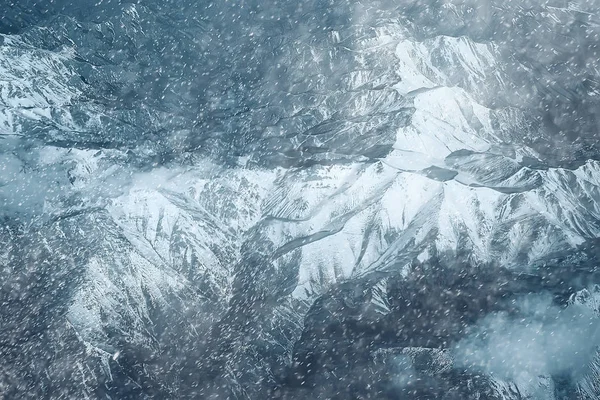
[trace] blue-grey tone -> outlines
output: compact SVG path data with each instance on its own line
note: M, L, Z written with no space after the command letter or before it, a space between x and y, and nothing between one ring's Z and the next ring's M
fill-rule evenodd
M0 399L336 399L545 400L600 399L600 12L600 0L218 0L0 0Z

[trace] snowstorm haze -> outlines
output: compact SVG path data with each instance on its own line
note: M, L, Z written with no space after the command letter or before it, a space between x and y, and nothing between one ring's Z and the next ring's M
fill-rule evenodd
M597 262L600 258L600 48L600 1L401 1L308 1L77 0L0 1L0 399L292 399L591 400L600 398L600 278Z
M588 371L588 367L596 355L596 349L600 342L600 327L596 311L581 305L574 305L564 308L552 304L552 298L548 295L535 295L516 300L518 309L512 316L507 313L493 313L487 316L472 328L470 333L456 344L453 351L457 365L467 368L486 372L505 379L513 379L522 374L531 376L568 374L577 379L583 378Z

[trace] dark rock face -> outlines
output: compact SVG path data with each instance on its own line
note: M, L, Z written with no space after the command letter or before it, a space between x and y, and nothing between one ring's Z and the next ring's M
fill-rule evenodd
M0 2L0 329L0 394L8 398L436 399L596 399L600 394L597 245L600 234L600 163L597 136L599 87L597 2L394 1L204 2L181 0L153 1L26 1Z
M493 380L453 365L452 348L477 322L490 313L506 313L516 320L526 318L518 307L519 299L529 294L544 292L553 293L555 303L562 307L567 306L563 294L572 289L582 277L558 278L551 273L546 276L517 274L492 265L474 267L468 264L458 264L448 261L432 260L425 264L416 265L407 277L387 276L374 286L365 282L335 288L315 302L305 319L303 334L295 346L292 367L285 376L279 394L284 398L310 397L339 398L421 398L425 399L498 398L525 398L516 387L508 388L506 392L499 391ZM568 398L558 393L577 389L572 377L556 376L555 398ZM387 308L383 309L373 299L382 295Z

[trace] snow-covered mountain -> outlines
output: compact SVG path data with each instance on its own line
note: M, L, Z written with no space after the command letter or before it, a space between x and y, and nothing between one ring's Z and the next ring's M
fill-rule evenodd
M0 391L8 398L234 398L594 399L600 396L597 303L596 243L600 235L600 159L595 139L598 66L594 39L599 32L593 2L503 3L470 1L345 3L313 1L266 4L249 1L199 4L175 0L167 2L32 5L14 6L0 25L0 181L1 227ZM516 353L501 369L491 361L513 349Z

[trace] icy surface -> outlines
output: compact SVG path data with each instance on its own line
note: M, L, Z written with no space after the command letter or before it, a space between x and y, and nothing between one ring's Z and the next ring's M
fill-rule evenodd
M600 392L597 248L600 231L600 160L596 126L598 63L594 42L599 34L594 2L553 2L519 5L468 1L347 3L339 2L283 2L270 5L252 1L197 4L193 1L175 0L164 2L58 2L43 6L29 0L2 20L0 42L0 255L2 284L0 294L0 391L10 398L286 398L595 399ZM521 350L510 373L490 362L511 347ZM523 43L518 34L525 32L538 46Z

